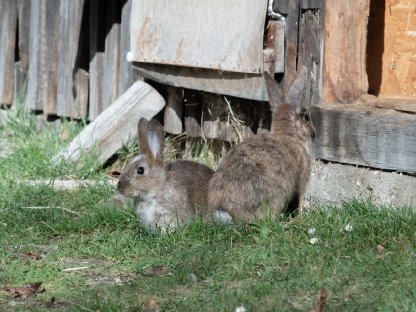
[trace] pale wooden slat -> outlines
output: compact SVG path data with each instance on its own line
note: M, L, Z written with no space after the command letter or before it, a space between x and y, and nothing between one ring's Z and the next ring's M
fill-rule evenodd
M58 57L58 44L57 46L59 16L56 14L51 14L48 12L58 12L60 1L36 0L31 0L30 5L30 28L29 51L29 62L27 84L27 92L25 100L25 105L26 109L34 111L42 111L46 114L56 114L57 69Z
M140 79L137 74L137 73L133 68L132 63L127 61L127 54L130 50L130 15L132 0L122 0L121 26L120 49L120 71L119 88L119 92L122 93L126 90L138 79Z
M104 59L105 55L104 51L105 47L105 17L102 13L105 9L105 3L99 0L90 0L90 31L90 59L89 72L90 76L89 93L89 107L88 120L94 120L103 109L103 99L104 77Z
M0 104L11 105L13 98L13 77L14 69L15 47L17 12L16 4L15 0L2 0L0 3Z
M183 99L181 89L169 87L168 90L168 97L167 104L164 111L164 130L169 133L176 134L181 134L183 127L182 123L183 105Z
M85 96L73 91L80 90L84 90L86 86L79 86L75 83L85 83L85 78L81 79L75 79L80 76L77 61L77 57L79 52L80 34L85 0L73 0L71 1L60 1L59 12L59 36L58 40L59 52L57 99L57 114L60 116L69 117L78 119L86 117L87 109L87 101Z
M92 122L82 130L80 134L64 149L57 154L54 159L56 162L62 160L72 162L77 162L80 158L82 153L89 153L96 152L100 161L103 163L125 144L137 136L136 130L138 120L143 117L149 120L162 110L165 105L163 97L147 83L138 80Z

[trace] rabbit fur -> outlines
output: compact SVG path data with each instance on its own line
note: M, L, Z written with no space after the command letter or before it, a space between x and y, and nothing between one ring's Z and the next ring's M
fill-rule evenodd
M276 216L287 210L294 210L298 208L310 177L312 158L309 147L310 143L315 135L314 127L310 120L308 111L301 109L302 97L305 87L304 82L305 68L300 68L297 76L289 87L287 99L283 100L276 81L265 71L265 79L272 116L272 126L270 132L264 131L255 136L249 138L240 144L232 148L225 156L209 184L208 203L209 209L217 221L226 223L235 220L240 220L251 223L257 219L262 219L267 215Z
M207 193L209 181L213 174L212 170L206 166L192 161L177 161L164 167L163 159L164 141L164 132L160 123L154 120L149 122L142 117L138 124L138 137L141 154L135 157L126 167L120 177L118 185L119 192L127 197L134 198L136 212L140 220L151 233L155 233L160 230L165 231L174 229L178 225L182 225L197 214L207 216Z

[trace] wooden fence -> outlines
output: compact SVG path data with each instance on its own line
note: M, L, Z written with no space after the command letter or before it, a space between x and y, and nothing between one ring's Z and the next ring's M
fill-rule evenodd
M129 24L131 0L52 0L0 0L0 104L10 106L22 95L25 100L24 105L27 110L43 114L49 117L65 117L77 119L85 118L92 120L107 107L137 79L131 64L126 61L126 54L129 48Z

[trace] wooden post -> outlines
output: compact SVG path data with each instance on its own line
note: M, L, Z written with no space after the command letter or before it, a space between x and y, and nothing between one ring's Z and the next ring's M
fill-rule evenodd
M370 0L358 0L354 1L344 0L327 0L325 11L324 48L323 81L323 103L351 103L356 101L362 94L367 93L368 87L368 82L366 70L366 57L367 27L369 12L369 4Z
M58 52L58 32L59 18L58 14L50 14L50 12L59 12L60 1L36 0L31 0L30 5L30 23L29 56L29 62L27 84L27 92L25 100L25 106L27 110L36 111L43 111L45 115L50 114L55 115L57 111L56 105L57 97L57 74Z
M201 125L202 111L202 104L198 95L196 92L186 90L184 97L184 104L185 118L184 116L185 124L185 129L187 136L192 137L201 137L203 133Z
M2 0L0 3L0 104L11 105L13 96L13 77L14 69L15 47L17 12L16 4L15 0Z
M167 105L164 111L164 130L169 133L176 134L181 134L183 126L182 125L183 101L183 98L180 89L175 88L171 87L168 87L168 98Z

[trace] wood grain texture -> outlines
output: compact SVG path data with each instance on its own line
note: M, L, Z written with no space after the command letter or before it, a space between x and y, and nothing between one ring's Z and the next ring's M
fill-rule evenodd
M105 3L99 0L89 0L90 10L89 33L90 58L89 71L90 76L89 91L89 103L88 120L94 120L104 108L103 100L104 84L104 77L105 67L104 63L105 59L105 15L101 13L105 10Z
M367 92L368 88L368 82L366 70L366 49L367 27L369 12L369 4L370 0L359 0L352 2L348 0L326 0L325 15L323 81L323 103L351 103L358 99L360 95Z
M121 26L120 22L121 16L121 6L119 0L111 0L107 2L106 13L106 29L105 46L104 69L103 109L106 109L114 101L119 97L120 93L120 48Z
M113 103L105 110L92 122L85 127L78 136L73 139L66 148L61 151L54 157L54 161L77 162L83 153L97 153L100 163L103 163L125 144L137 136L136 128L138 120L143 117L149 120L162 110L165 105L163 97L147 83L141 81L137 81Z
M2 0L0 3L0 104L7 105L11 105L13 100L13 78L14 70L16 29L17 19L17 9L15 0Z
M313 107L311 116L316 129L316 138L314 142L313 152L315 157L321 159L382 169L416 173L416 115L401 113L393 110L376 108L355 104L346 105L339 104L335 105L326 105Z
M183 113L183 99L182 92L179 88L168 87L168 97L167 104L164 111L164 130L169 133L176 134L181 134L183 129L182 119Z
M416 105L416 0L399 1L397 0L386 0L384 27L384 51L382 59L382 78L380 90L380 95L386 96L395 95L399 95L414 96L415 101L414 105Z
M120 71L119 88L119 92L122 93L126 90L138 79L140 79L137 74L133 67L132 63L127 61L127 54L130 50L130 18L131 6L132 0L122 0L121 22L120 53Z
M57 102L57 114L61 116L79 119L86 117L87 101L82 102L80 98L86 98L76 92L84 88L75 84L85 79L76 79L78 69L77 58L79 53L81 24L83 16L84 4L85 0L74 0L72 1L60 1L59 12L59 26L58 49L59 56L58 71Z
M209 92L262 101L267 100L267 94L265 84L262 75L244 75L240 73L224 72L220 73L215 71L176 66L168 66L157 64L141 64L135 63L136 69L140 76L153 80L157 82L175 87L182 87L197 90Z
M58 58L59 14L50 14L49 12L59 12L60 1L36 0L31 0L30 5L29 63L27 79L27 92L25 100L25 106L27 110L36 111L43 111L45 115L55 115L57 111L57 70Z
M174 1L156 0L149 1L143 0L134 0L132 4L131 43L131 56L133 61L138 62L194 67L226 71L261 74L263 70L263 36L268 0L219 0L201 1L179 0Z

